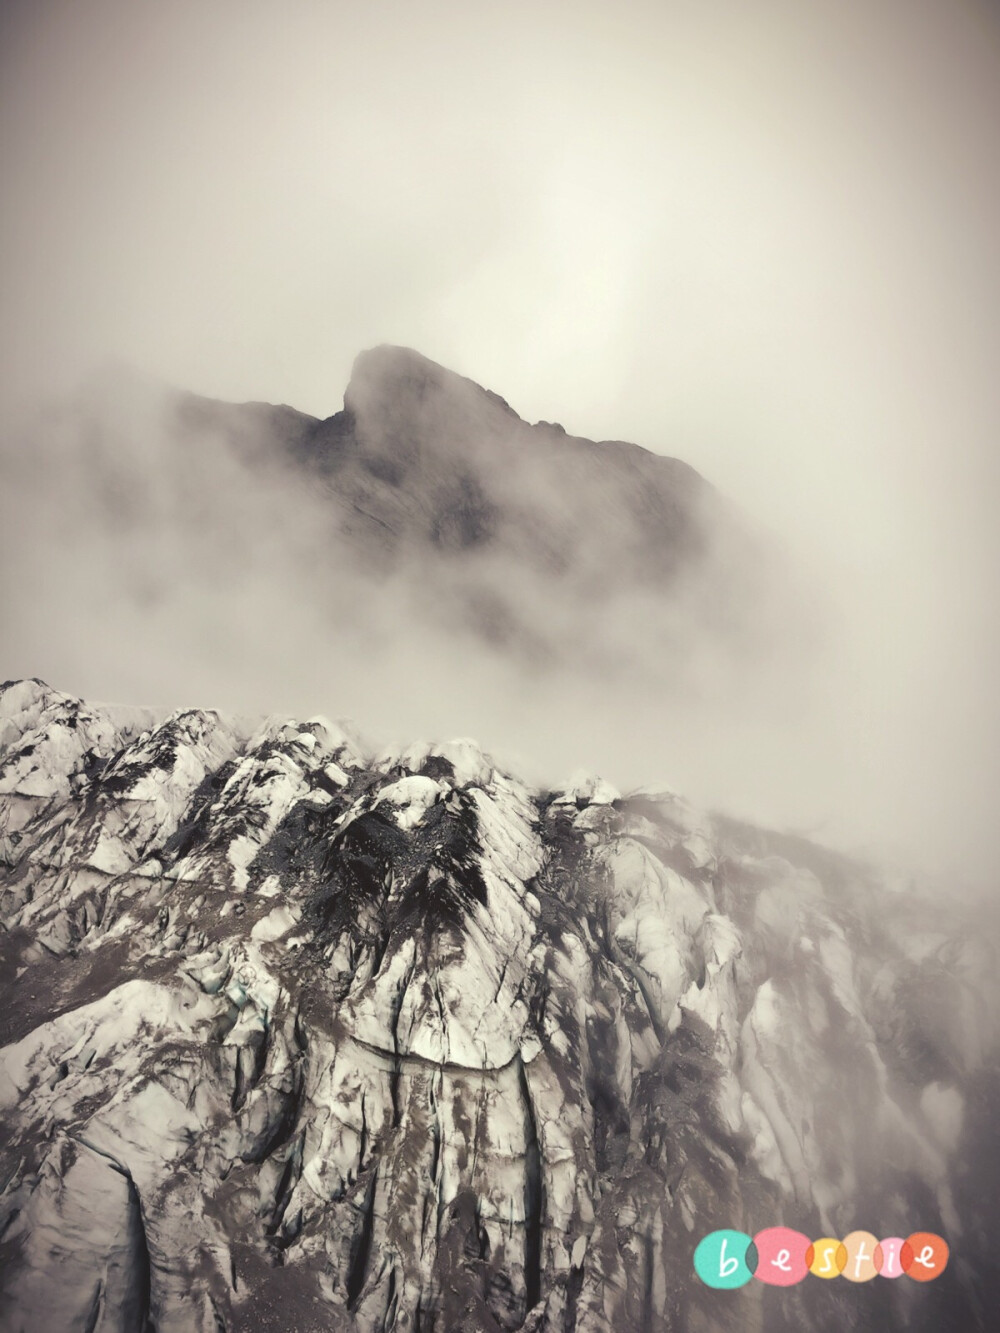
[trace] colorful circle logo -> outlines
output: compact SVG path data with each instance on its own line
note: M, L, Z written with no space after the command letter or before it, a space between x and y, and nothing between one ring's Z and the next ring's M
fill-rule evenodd
M765 1284L784 1287L793 1285L803 1280L809 1270L806 1258L810 1245L809 1238L803 1234L785 1227L772 1227L759 1232L754 1238L753 1243L757 1253L757 1261L754 1275Z
M847 1262L846 1249L837 1238L824 1237L812 1243L807 1251L806 1258L807 1269L813 1275L827 1280L840 1276Z
M877 1274L875 1258L879 1242L875 1236L865 1231L855 1231L846 1236L842 1243L847 1256L842 1275L851 1282L862 1283L872 1280Z
M937 1278L947 1265L950 1251L946 1242L939 1236L933 1233L918 1232L910 1235L904 1244L901 1258L904 1270L909 1277L921 1282L928 1282Z
M694 1268L699 1278L710 1288L731 1289L742 1287L753 1277L768 1285L787 1287L799 1283L809 1274L827 1280L842 1276L852 1283L863 1284L879 1276L892 1280L905 1275L923 1283L937 1279L947 1266L950 1250L944 1239L934 1233L916 1232L905 1239L891 1236L880 1241L870 1232L860 1230L849 1233L843 1240L827 1236L811 1242L803 1233L781 1226L763 1229L752 1240L747 1234L733 1230L718 1230L701 1239L694 1253Z
M754 1274L747 1262L751 1241L749 1235L733 1230L720 1230L711 1233L702 1239L694 1253L694 1267L699 1278L708 1286L719 1289L734 1289L744 1286Z
M905 1271L903 1264L903 1253L906 1243L904 1239L896 1237L881 1240L876 1250L876 1267L881 1278L895 1279L901 1276Z

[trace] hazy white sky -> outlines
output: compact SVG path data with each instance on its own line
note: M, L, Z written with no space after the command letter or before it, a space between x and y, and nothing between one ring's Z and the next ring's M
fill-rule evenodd
M996 11L968 0L873 0L530 4L221 0L137 4L127 0L8 0L2 10L2 363L8 385L53 387L107 356L122 356L171 381L225 398L282 400L322 416L337 410L354 353L378 341L403 342L499 390L526 418L555 417L583 435L625 437L687 457L734 494L773 501L778 472L796 487L850 486L863 466L859 505L881 509L885 490L979 465L997 426L996 358L1000 343L1000 28Z
M905 768L938 768L942 802L956 804L997 778L997 500L1000 463L1000 14L982 0L635 0L519 3L304 0L6 0L0 11L1 357L5 400L69 385L107 357L123 358L167 381L221 398L284 401L321 416L337 411L355 352L378 342L405 343L501 392L525 418L558 420L580 435L626 438L685 458L784 537L794 558L821 566L852 611L843 671L856 673L855 742L871 784L890 749Z

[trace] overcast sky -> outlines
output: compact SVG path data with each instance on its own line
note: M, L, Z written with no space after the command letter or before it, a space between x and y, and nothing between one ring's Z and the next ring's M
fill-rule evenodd
M872 783L889 750L910 770L935 768L948 820L978 787L984 800L969 829L989 826L998 764L997 506L1000 433L1000 16L982 0L693 0L533 3L261 0L6 0L0 10L0 180L4 181L0 241L0 355L5 403L70 385L108 358L121 358L169 382L221 398L284 401L320 416L337 411L356 351L379 342L404 343L500 392L524 418L557 420L579 435L625 438L685 458L786 540L793 558L822 567L855 616L845 670L857 672L856 742Z

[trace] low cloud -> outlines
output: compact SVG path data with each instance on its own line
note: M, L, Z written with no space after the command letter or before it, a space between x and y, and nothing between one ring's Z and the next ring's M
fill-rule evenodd
M862 581L849 563L823 562L819 545L774 549L795 575L796 600L763 601L766 584L748 582L736 622L721 634L706 621L706 601L724 585L697 576L668 599L632 580L590 597L586 569L543 572L508 551L449 555L413 549L385 569L364 556L332 496L314 478L263 451L271 437L242 433L239 453L227 432L208 428L177 434L173 394L115 375L6 436L2 461L5 675L39 675L60 688L95 699L173 706L195 704L235 711L351 716L376 744L467 734L540 785L554 785L581 767L597 770L621 788L661 782L713 807L971 880L984 877L995 851L985 737L997 721L958 695L937 694L945 652L921 656L928 607L949 590L920 588L907 606L907 586L874 567ZM558 521L559 496L534 496Z

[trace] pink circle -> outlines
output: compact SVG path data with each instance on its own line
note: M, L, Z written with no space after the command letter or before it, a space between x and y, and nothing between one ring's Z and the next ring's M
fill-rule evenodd
M769 1285L787 1287L802 1281L808 1272L806 1255L811 1243L807 1236L785 1227L773 1227L761 1231L754 1238L753 1243L757 1250L758 1261L754 1277Z
M903 1275L905 1270L903 1260L903 1249L906 1239L898 1237L890 1237L880 1241L876 1250L875 1265L880 1277L891 1279L895 1279Z

